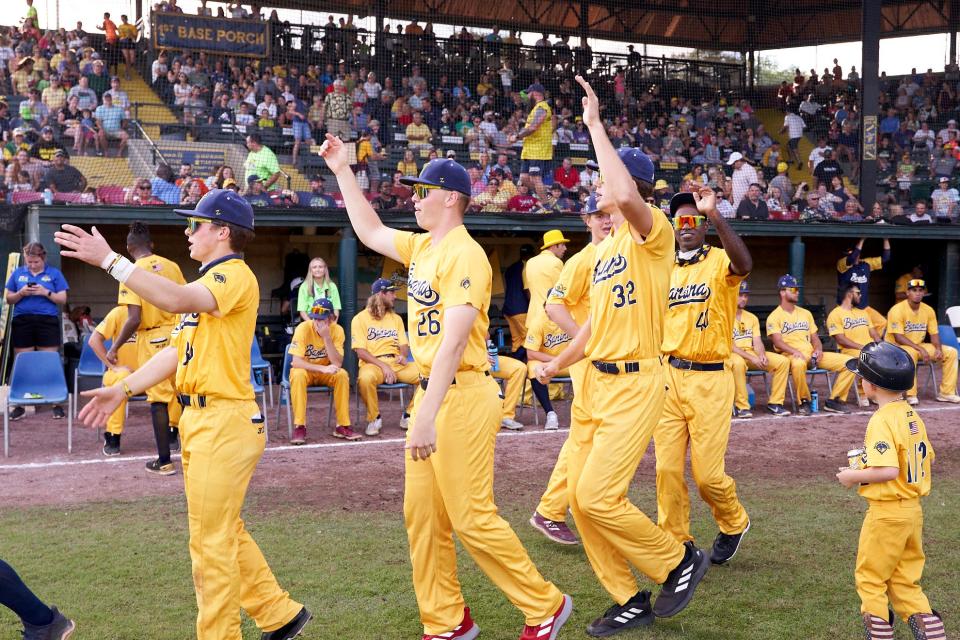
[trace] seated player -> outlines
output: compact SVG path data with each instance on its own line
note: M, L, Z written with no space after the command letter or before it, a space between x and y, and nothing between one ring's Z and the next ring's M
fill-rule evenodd
M932 362L940 362L942 367L941 383L936 396L938 402L960 403L960 398L957 394L958 362L958 352L953 347L942 345L939 336L939 329L935 312L930 306L922 302L923 297L927 295L925 281L918 278L909 280L907 284L907 298L893 306L888 313L888 325L885 341L901 346L913 359L916 364L919 358L923 363ZM913 385L907 392L907 400L912 406L918 403L916 378ZM929 334L929 342L924 341Z
M394 384L398 382L413 385L419 383L419 371L415 364L409 360L409 348L402 318L394 310L397 289L390 280L381 278L373 282L371 295L367 301L366 308L355 316L351 324L352 347L360 360L357 381L358 391L367 409L367 426L365 432L368 436L378 435L382 427L377 388L381 384ZM410 400L400 420L400 429L406 429L414 394L411 390Z
M342 368L345 339L345 331L336 323L334 306L330 300L323 298L314 301L308 315L310 319L299 324L294 333L289 352L292 358L289 376L291 402L294 414L294 432L290 444L301 445L306 443L306 421L307 387L320 385L332 388L337 425L332 436L348 440L357 440L363 437L351 430L349 408L349 378L347 372Z
M860 308L861 300L861 288L859 284L852 283L847 285L842 293L842 298L839 306L832 310L827 319L828 334L835 339L842 354L854 357L859 357L861 350L866 344L882 340L872 316L867 309ZM861 394L859 401L860 407L869 407L869 401L865 394Z
M528 329L524 344L528 358L527 366L528 370L527 374L531 384L533 393L546 412L544 430L557 430L559 426L557 414L553 409L548 386L541 383L536 379L535 367L539 364L549 362L559 355L573 339L543 313L538 315L534 322ZM569 375L568 370L564 370L559 373L559 377L565 377Z
M102 382L103 386L111 386L125 378L137 368L137 337L136 332L122 345L117 350L117 364L112 364L107 357L106 341L116 339L127 320L127 305L119 305L111 310L97 326L89 339L89 346L106 367ZM120 440L125 423L127 399L123 398L119 407L110 416L106 424L104 437L105 441L102 451L105 456L120 455Z
M520 401L523 390L523 384L527 371L527 367L522 361L500 354L495 361L493 357L489 356L491 367L491 376L497 379L506 381L505 388L501 395L503 396L503 415L500 427L512 430L522 430L525 425L515 420L516 408Z
M818 328L811 313L797 304L799 297L798 281L788 273L779 279L778 284L780 304L768 317L766 325L767 334L771 339L777 352L785 355L789 358L791 374L799 403L799 414L811 415L811 396L807 381L808 366L815 368L819 367L838 374L831 397L823 403L824 411L836 413L848 413L840 398L846 398L855 376L844 366L851 357L825 351L818 336Z
M748 369L766 371L773 375L767 407L769 412L779 417L789 416L790 412L783 407L789 372L789 360L780 354L766 351L761 339L760 326L757 316L746 310L749 299L749 285L745 280L740 286L737 311L734 324L733 346L730 362L734 376L735 384L734 418L752 418L747 390L746 373Z

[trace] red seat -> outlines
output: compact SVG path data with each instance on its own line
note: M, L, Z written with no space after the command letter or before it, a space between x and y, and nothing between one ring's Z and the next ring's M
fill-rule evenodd
M119 205L125 204L125 191L124 187L113 185L106 185L97 188L97 197L99 201L104 204Z
M11 200L13 205L29 204L42 201L43 197L41 193L30 191L19 191L13 193Z
M59 192L54 194L54 202L63 203L77 203L81 201L81 196L84 194L77 192Z

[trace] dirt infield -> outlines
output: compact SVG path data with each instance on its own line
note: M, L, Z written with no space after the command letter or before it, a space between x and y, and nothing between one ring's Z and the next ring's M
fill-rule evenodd
M142 402L131 407L122 456L104 459L93 431L75 424L73 454L66 454L66 421L53 421L48 411L11 424L11 458L0 459L0 504L8 506L64 505L113 500L132 500L146 496L183 494L181 475L163 478L147 474L142 467L154 451L148 408ZM251 494L269 496L270 503L281 505L290 502L321 509L398 510L402 499L403 478L402 433L398 427L398 403L381 400L385 427L381 436L351 443L333 438L325 427L310 426L307 447L289 447L284 416L277 425L275 407L270 412L270 436L268 448L251 483ZM845 462L845 452L861 443L869 412L841 416L820 413L811 417L769 418L762 406L754 419L734 421L727 457L727 469L734 478L750 476L776 483L795 477L821 477L829 483L837 467ZM530 424L523 433L502 432L496 446L497 494L510 493L510 499L534 503L544 487L565 436L570 407L564 401L555 405L562 422L560 432L545 432L532 426L533 418L528 408L519 419ZM960 406L937 403L925 398L919 409L937 454L935 474L957 473L956 453L960 445ZM637 471L640 481L653 482L653 445ZM309 416L326 417L326 398L312 400ZM354 427L362 432L363 423Z

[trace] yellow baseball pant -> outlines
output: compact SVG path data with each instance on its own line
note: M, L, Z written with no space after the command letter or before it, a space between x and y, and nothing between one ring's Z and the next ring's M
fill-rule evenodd
M186 407L180 426L182 442L182 462L188 511L192 571L199 611L196 626L197 640L242 640L240 609L243 608L263 631L274 631L290 621L302 607L279 586L258 546L246 530L240 514L249 482L265 447L264 423L258 405L252 400L228 400L207 397L205 408Z
M850 386L856 388L858 394L860 399L866 398L866 396L862 386L862 379L855 377L854 383ZM851 349L841 348L839 353L854 358L859 358L860 353L860 349Z
M151 329L137 332L137 356L138 366L142 367L157 353L161 351L169 345L169 340L173 327L164 325ZM146 390L147 403L168 403L168 411L172 411L172 404L180 405L176 402L175 383L175 374L159 383ZM175 422L171 416L171 423Z
M856 376L844 366L850 357L839 353L824 351L817 363L818 367L838 374L833 384L831 398L840 401L845 402ZM807 379L808 363L813 352L813 346L809 344L796 348L805 354L805 360L788 356L790 370L798 402L809 401L811 397Z
M291 368L289 374L291 404L293 411L295 425L306 425L307 386L325 386L333 389L332 398L336 415L336 426L351 426L349 403L349 376L345 369L339 369L336 374L325 374L298 368Z
M855 573L856 588L861 600L861 613L869 613L887 620L888 602L904 622L914 613L931 613L928 600L919 584L925 560L922 544L923 512L918 498L888 501L870 501L860 534Z
M685 549L679 542L656 525L627 498L628 489L661 415L664 401L664 377L659 357L640 361L638 373L606 374L589 365L584 376L583 396L589 399L590 416L583 424L574 424L570 432L567 465L570 506L588 558L599 581L617 603L624 604L639 590L631 565L659 585L682 559Z
M124 396L119 406L109 417L106 424L105 431L110 434L121 435L123 431L125 423L127 400L126 396ZM129 376L131 372L125 369L108 369L103 376L102 383L104 387L112 386ZM180 403L177 403L178 408Z
M357 381L358 392L366 407L366 422L374 421L380 413L377 387L385 381L383 372L380 367L370 363L362 362L358 370ZM415 363L407 362L400 364L385 360L397 375L397 382L406 384L415 385L419 383L419 371ZM408 414L412 407L414 394L411 389L409 402L405 410Z
M701 496L710 508L721 532L732 535L744 532L748 523L748 515L737 498L735 481L725 473L725 456L729 437L734 389L733 375L727 366L721 371L695 371L681 370L664 363L667 391L662 416L654 432L656 471L658 525L682 543L693 539L690 530L690 503L685 475L686 454L689 445L692 474Z
M517 405L520 401L527 372L526 364L516 359L501 355L497 358L499 362L499 370L495 372L491 371L493 378L505 380L506 382L502 404L502 414L501 419L515 419Z
M957 393L958 368L958 351L952 347L944 345L941 347L943 354L943 358L941 362L942 374L939 390L940 395L951 395ZM933 356L935 349L931 343L923 343L918 346L923 348L929 356ZM905 349L917 365L919 354L914 348L906 347ZM907 392L907 396L916 397L918 392L917 387L917 377L915 376L913 387Z
M783 405L786 391L788 377L790 369L788 359L783 355L771 352L765 352L768 360L768 364L765 371L772 374L772 378L768 400L768 404ZM731 353L730 364L734 379L735 387L734 406L739 409L745 410L750 409L746 375L747 370L760 370L738 354Z
M441 634L453 630L462 621L464 602L458 578L453 532L481 569L523 614L527 624L539 624L551 616L561 604L562 593L542 577L508 523L498 514L493 495L494 446L502 415L497 385L489 376L479 372L460 372L449 389L436 417L437 451L426 460L413 461L408 451L405 457L405 480L404 513L413 571L413 582L425 634ZM418 388L415 398L413 424L424 392Z
M511 338L511 352L515 352L522 346L526 336L526 313L506 316Z
M570 445L569 435L561 449L556 463L549 479L547 487L535 511L547 519L555 521L565 521L569 505L568 472L567 468ZM573 399L571 403L571 431L577 423L582 427L589 419L582 388L587 366L592 366L585 360L581 360L570 367L568 373L572 380L573 394Z
M870 323L880 336L883 337L884 335L887 323L886 318L883 314L881 314L870 306L868 306L863 309L868 315Z

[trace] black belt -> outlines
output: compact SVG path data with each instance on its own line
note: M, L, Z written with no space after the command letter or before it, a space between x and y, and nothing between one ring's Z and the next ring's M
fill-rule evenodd
M680 359L670 355L669 360L670 365L681 370L704 371L719 371L723 370L725 366L723 362L709 363L704 363Z
M177 394L177 400L182 407L189 407L193 405L191 397L196 399L196 408L206 408L207 397L204 395L196 395L192 396L188 394Z
M419 384L422 390L426 390L429 382L429 378L424 378L420 377ZM456 385L456 377L451 381L451 386ZM489 371L484 371L484 375L488 377L491 375Z
M617 364L612 362L596 361L592 361L592 365L599 371L603 373L616 375L622 373L637 373L640 369L640 363L636 361L626 362L623 363L623 370L621 371Z

